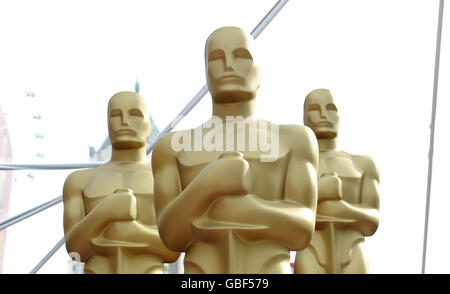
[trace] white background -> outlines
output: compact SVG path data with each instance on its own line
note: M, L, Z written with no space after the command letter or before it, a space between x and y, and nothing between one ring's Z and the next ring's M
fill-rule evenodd
M420 273L421 268L434 66L439 1L420 0L339 0L291 0L256 41L255 60L261 68L262 82L257 99L257 115L278 123L302 124L304 97L315 88L330 88L341 116L339 149L352 153L372 156L381 171L381 204L380 227L373 237L366 238L367 254L373 273ZM207 37L216 28L227 25L239 26L250 32L277 1L272 0L183 1L1 1L0 6L0 102L10 126L14 163L36 163L35 148L42 148L47 156L38 162L72 163L88 161L88 145L98 148L107 136L106 109L108 99L118 91L133 90L137 77L155 123L162 129L170 122L205 83L204 62L204 45ZM445 168L450 163L448 138L450 119L445 115L449 105L450 37L450 13L448 5L445 9L434 162L427 272L448 272L446 265L450 262L449 241L447 234L447 208L450 203ZM62 204L8 229L3 273L28 273L62 236ZM28 171L15 172L9 214L12 216L61 194L63 182L69 171L33 171L34 179L27 177ZM211 114L211 100L209 93L176 129L191 128L207 120ZM67 255L63 247L42 269L41 273L67 273ZM30 139L37 130L45 132L44 146L38 146ZM39 125L29 118L36 110L44 115ZM26 90L35 91L35 100L24 96Z

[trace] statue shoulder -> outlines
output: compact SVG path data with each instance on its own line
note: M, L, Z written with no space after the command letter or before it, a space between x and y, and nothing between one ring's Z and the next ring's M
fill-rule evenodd
M378 180L379 180L379 169L372 157L364 155L352 155L352 157L355 163L363 170L364 174L368 175Z
M169 153L172 151L174 151L171 145L172 138L175 133L178 133L176 132L171 132L167 134L165 134L158 139L155 144L152 153L155 154L160 154L160 153L164 154Z
M93 176L96 174L98 168L93 169L79 170L73 172L66 178L63 189L63 194L65 195L69 193L72 194L73 192L82 191L82 190Z
M302 152L310 157L318 157L318 145L316 137L312 130L308 127L300 125L280 125L280 135L281 139L289 145L290 150Z
M151 166L153 173L157 171L157 169L165 165L166 163L171 162L176 159L178 153L172 146L172 137L178 132L171 132L160 137L155 144L152 152L151 159Z

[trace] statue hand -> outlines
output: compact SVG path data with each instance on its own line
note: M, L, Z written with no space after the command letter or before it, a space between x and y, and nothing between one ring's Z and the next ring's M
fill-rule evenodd
M245 195L250 193L252 188L252 178L249 164L243 157L242 153L238 152L228 152L221 155L218 160L212 162L206 166L204 171L202 171L201 176L203 176L213 192L217 197L226 196L231 196L235 195L240 196Z
M342 189L342 180L338 177L336 173L323 173L318 180L318 203L329 200L343 200Z
M347 215L350 208L348 204L348 203L343 200L326 200L328 201L323 201L317 205L317 213L318 215L334 217L337 218L350 220L351 218Z
M124 189L118 189L114 191L114 193L109 195L102 200L102 204L105 208L107 212L107 217L111 219L111 221L131 221L136 220L137 216L137 202L136 198L133 194L132 190L126 188Z

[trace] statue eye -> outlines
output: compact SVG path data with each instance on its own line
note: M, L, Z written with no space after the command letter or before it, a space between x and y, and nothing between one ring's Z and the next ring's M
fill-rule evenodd
M239 58L252 59L252 56L248 50L244 48L238 48L234 50L233 53L236 58Z
M208 59L208 61L211 61L220 59L224 59L224 52L222 50L216 49L218 50L215 50L211 52L210 53Z
M337 111L337 106L336 108L335 104L327 104L327 110L332 110Z
M314 105L310 105L308 109L310 111L316 110L320 110L320 106L316 104L312 104Z
M117 109L113 109L112 111L111 109L110 116L110 117L114 117L121 116L122 114L121 110Z
M133 109L129 110L129 114L133 116L144 117L142 112L138 109L134 108L136 109Z

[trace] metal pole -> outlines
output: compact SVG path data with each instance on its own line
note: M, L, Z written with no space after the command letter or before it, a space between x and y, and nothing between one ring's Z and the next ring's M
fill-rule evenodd
M290 0L279 0L266 15L258 24L253 30L251 34L255 40L259 35L273 19L285 5Z
M103 162L101 163L79 163L69 164L71 163L65 164L0 164L0 170L57 170L72 169L91 168L95 168L105 163Z
M0 231L10 226L28 218L34 215L55 205L59 203L63 200L62 196L60 196L56 198L40 205L15 216L7 219L0 222Z
M434 141L435 124L436 116L437 97L439 74L440 52L442 33L443 12L444 0L440 0L439 8L438 27L436 45L435 65L434 78L433 92L432 109L431 122L430 129L431 127L429 154L428 176L427 187L426 209L425 214L425 223L424 234L423 247L422 264L422 268L421 273L425 274L426 260L427 247L428 231L429 215L430 205L431 191L432 175L433 163Z
M169 125L167 125L165 129L153 140L147 148L147 155L152 151L155 144L159 138L168 133L194 108L198 103L204 96L208 91L207 85L205 84L191 100L183 109L172 121Z
M50 251L30 272L30 274L36 274L41 268L56 252L65 242L65 238L63 237Z
M153 141L147 148L147 155L151 152L155 144L159 138L168 133L191 111L206 94L209 91L206 83L178 115L172 121ZM285 5L289 0L279 0L251 32L252 38L256 39L260 34L267 26Z

